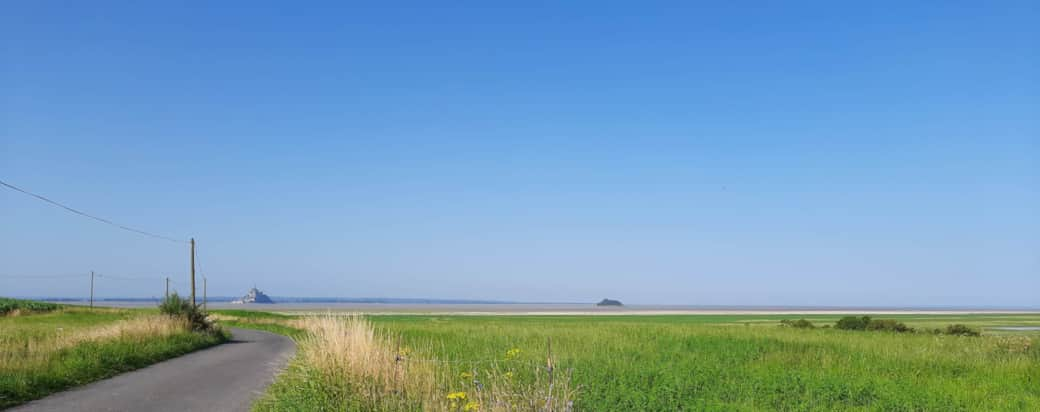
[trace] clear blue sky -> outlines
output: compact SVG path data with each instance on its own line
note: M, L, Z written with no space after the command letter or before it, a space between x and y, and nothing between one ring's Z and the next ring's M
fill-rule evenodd
M610 296L629 303L851 305L1040 305L1040 24L1036 2L746 3L550 2L505 8L485 2L399 4L207 2L188 4L20 1L5 3L0 19L0 179L98 215L157 233L198 239L200 263L213 295L240 295L254 283L276 295L465 298L537 301L591 301ZM87 288L87 270L156 281L99 280L99 296L161 295L163 273L187 285L187 247L110 228L9 190L0 190L0 295L84 296Z

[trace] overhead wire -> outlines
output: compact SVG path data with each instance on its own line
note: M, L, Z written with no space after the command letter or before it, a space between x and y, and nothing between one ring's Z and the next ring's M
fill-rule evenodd
M72 278L76 278L89 275L89 273L85 273L83 274L54 275L10 275L0 274L0 278L17 279L57 279Z
M89 272L78 274L54 275L14 275L0 274L0 278L7 279L61 279L87 277L91 276ZM165 276L156 276L152 277L146 276L132 276L114 275L95 272L94 274L95 278L100 278L117 280L138 281L152 281L165 279ZM170 278L171 283L180 283Z
M95 273L95 277L104 278L120 280L146 280L148 281L161 280L165 278L161 276L151 277L132 277L126 276L112 275L101 273Z
M39 194L30 191L4 181L0 179L0 185L12 190L16 191L35 198L75 214L92 219L123 230L158 239L176 243L189 243L189 241L175 238L154 233L124 225L102 217L96 216L66 205ZM95 273L96 277L118 280L149 280L163 279L163 276L153 277L135 277L103 274L99 273ZM0 278L21 279L64 278L72 278L84 275L78 275L40 276L20 276L0 275ZM194 252L195 261L201 272L201 268L198 257L197 246ZM171 279L171 283L180 284L176 282Z
M188 243L187 241L157 234L134 228L117 223L110 220L89 214L55 201L43 196L18 187L4 181L0 179L0 185L33 197L76 214L99 221L106 224L128 231L155 238L177 243Z
M86 277L90 276L89 271L81 274L57 275L10 275L0 274L0 278L7 279L62 279ZM95 272L94 274L95 278L102 279L100 278L117 280L138 281L151 281L165 279L161 276L149 277L137 277L131 276L113 275Z

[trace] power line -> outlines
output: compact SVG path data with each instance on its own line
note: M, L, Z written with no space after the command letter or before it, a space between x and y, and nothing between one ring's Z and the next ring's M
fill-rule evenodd
M149 281L160 280L165 279L161 276L151 277L132 277L111 275L99 273L95 275L100 278L112 279L119 280L145 280Z
M177 243L187 243L186 241L156 234L133 228L116 223L112 221L83 212L57 202L40 195L25 190L0 180L0 185L36 198L76 214L93 219L124 230L152 237Z
M0 274L0 279L61 279L78 278L86 276L90 276L88 272L83 274L49 275L14 275ZM96 278L100 278L116 280L137 281L152 281L165 279L161 276L149 277L138 277L106 274L102 273L95 273ZM171 279L171 283L180 283Z
M90 274L81 274L59 275L39 275L35 276L29 275L6 275L0 274L0 278L15 279L55 279L76 278L86 276Z

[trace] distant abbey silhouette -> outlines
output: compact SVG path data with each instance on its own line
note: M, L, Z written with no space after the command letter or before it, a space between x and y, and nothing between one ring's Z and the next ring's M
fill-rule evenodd
M239 304L247 304L252 303L265 304L269 304L276 303L265 294L254 286L254 287L250 289L246 295L241 298L237 300L232 301L232 303Z

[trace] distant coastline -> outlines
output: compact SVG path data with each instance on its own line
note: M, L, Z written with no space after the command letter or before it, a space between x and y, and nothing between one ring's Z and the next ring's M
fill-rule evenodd
M968 305L958 306L929 305L909 306L887 306L879 305L865 306L759 305L707 305L627 304L621 307L597 306L595 301L585 302L531 302L488 300L418 298L285 297L272 296L276 303L262 305L246 304L245 307L260 306L273 310L348 310L407 313L416 312L461 313L580 314L586 313L609 314L796 314L855 314L944 313L953 314L976 313L1040 313L1040 307ZM143 307L158 303L161 297L139 298L116 297L94 298L95 304L125 307ZM78 304L87 302L88 298L62 297L18 296L22 298L59 303ZM219 296L207 298L209 305L221 308L244 307L240 304L231 304L239 297Z
M336 297L332 298L324 297L297 297L271 296L272 299L279 303L374 303L397 304L583 304L572 302L523 302L488 300L449 299L411 298L366 298ZM57 297L35 296L20 296L17 298L53 302L66 303L88 301L87 297ZM115 297L99 298L95 297L94 302L160 302L161 297L134 298L126 297ZM208 302L221 303L229 303L242 297L220 296L212 296L207 298Z

